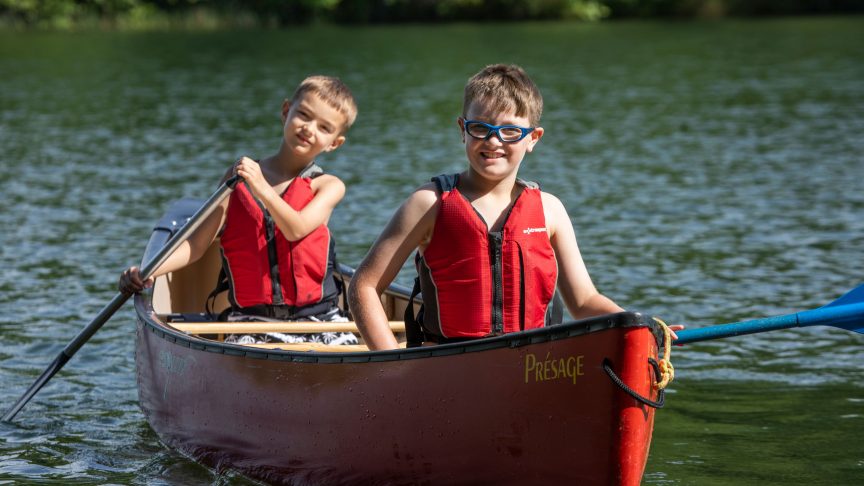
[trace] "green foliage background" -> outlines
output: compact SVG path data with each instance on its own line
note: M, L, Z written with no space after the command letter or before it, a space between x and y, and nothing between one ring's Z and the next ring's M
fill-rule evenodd
M61 29L94 27L101 28L196 27L266 26L272 27L319 22L331 22L351 24L410 22L499 21L568 19L590 21L634 17L671 17L692 18L742 16L848 13L864 13L864 0L244 0L0 0L0 24L8 27Z

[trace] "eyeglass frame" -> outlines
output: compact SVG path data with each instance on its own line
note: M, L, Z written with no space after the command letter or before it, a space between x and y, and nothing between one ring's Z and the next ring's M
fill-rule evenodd
M503 143L516 143L522 140L527 136L534 131L536 127L523 127L515 125L505 125L497 126L476 120L468 120L461 118L464 132L473 139L480 140L487 140L494 134ZM521 134L517 140L504 140L500 134L500 130L506 128L515 128L520 130ZM481 125L485 127L489 130L485 137L477 137L469 132L469 125L473 125Z

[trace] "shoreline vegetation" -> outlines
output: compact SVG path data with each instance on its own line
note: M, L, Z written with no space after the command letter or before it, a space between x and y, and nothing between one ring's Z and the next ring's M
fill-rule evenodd
M857 0L0 0L0 30L150 30L165 29L188 30L212 30L232 28L281 28L295 25L324 24L358 25L404 23L425 23L539 20L565 20L593 22L635 18L701 19L809 15L864 14L864 2Z

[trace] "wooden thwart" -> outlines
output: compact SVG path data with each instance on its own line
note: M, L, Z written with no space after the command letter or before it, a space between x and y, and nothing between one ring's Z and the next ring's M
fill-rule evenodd
M169 324L176 329L191 334L245 334L275 332L289 334L304 334L328 332L346 332L359 333L355 322L214 322L184 323L178 322ZM390 321L389 324L392 331L396 333L405 333L405 326L403 321Z
M368 346L362 344L356 345L329 345L321 343L262 343L260 344L245 344L241 346L265 349L278 349L290 351L305 351L328 352L362 352L369 351ZM406 343L400 343L400 347L405 348Z

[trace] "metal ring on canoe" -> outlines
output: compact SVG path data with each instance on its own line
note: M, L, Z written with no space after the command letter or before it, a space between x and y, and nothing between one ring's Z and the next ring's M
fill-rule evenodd
M611 366L611 362L608 358L604 358L602 366L613 382L626 393L638 401L650 407L658 409L663 407L665 402L665 390L661 388L658 392L658 397L657 401L653 401L639 394L627 385L616 375ZM652 367L657 378L659 380L662 374L659 365L655 359L649 357L648 360Z

